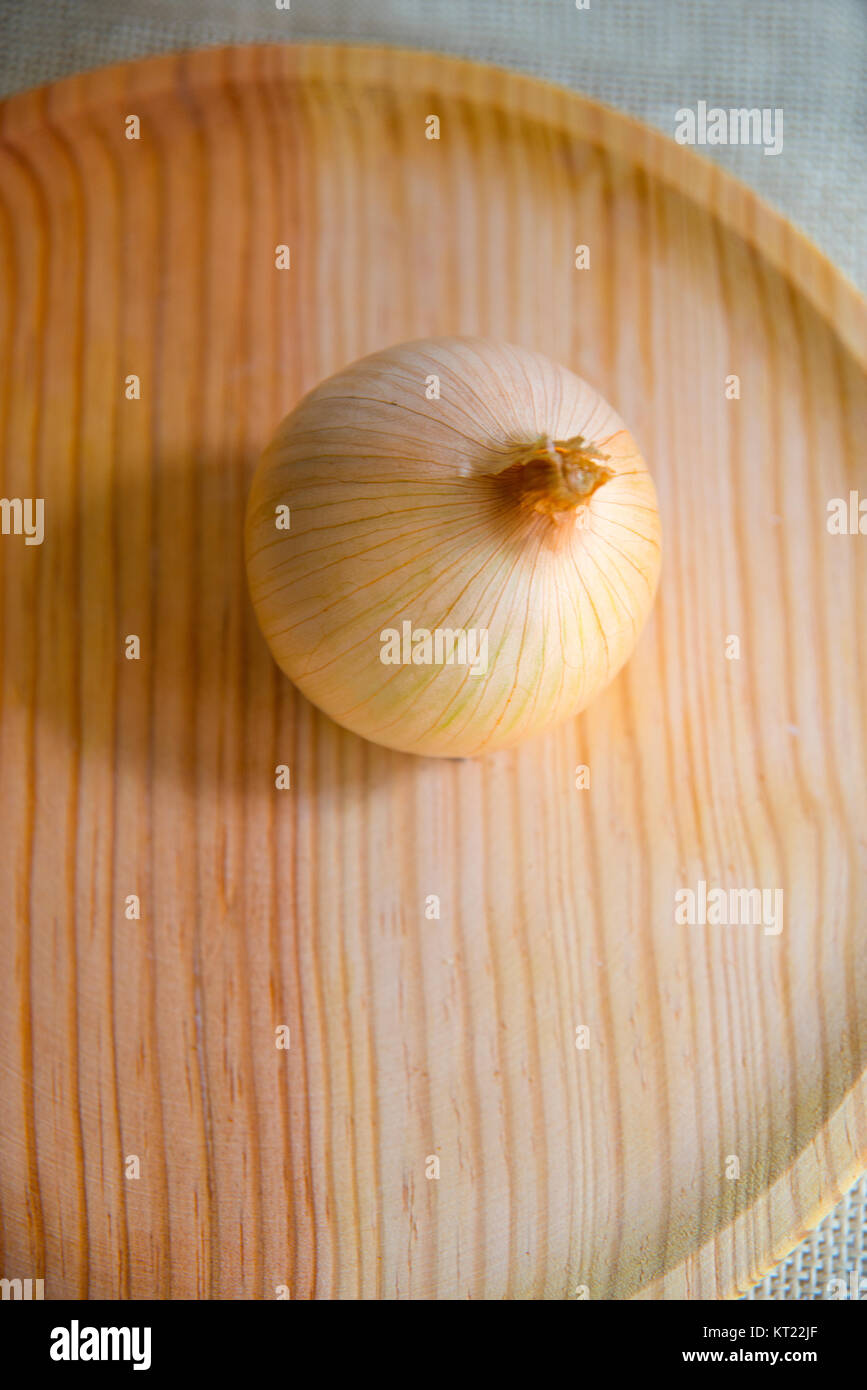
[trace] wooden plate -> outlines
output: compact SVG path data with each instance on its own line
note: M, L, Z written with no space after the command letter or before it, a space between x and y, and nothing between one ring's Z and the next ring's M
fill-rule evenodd
M744 1289L829 1208L867 1159L866 537L828 532L827 501L864 489L866 306L813 247L721 170L617 113L523 77L431 55L315 46L214 50L111 69L10 99L0 113L3 497L44 499L44 543L2 535L2 678L0 1195L3 1276L45 1278L46 1296L431 1298L718 1297ZM258 449L301 394L349 360L399 339L455 332L496 336L544 351L593 381L630 424L656 477L667 547L656 611L627 670L583 717L531 745L477 762L419 760L368 745L317 714L276 671L252 618L242 562L243 503ZM784 913L728 926L677 923L675 894L717 889L783 891Z

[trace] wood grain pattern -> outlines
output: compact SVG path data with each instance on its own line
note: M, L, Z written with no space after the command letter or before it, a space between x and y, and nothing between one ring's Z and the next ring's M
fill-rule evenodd
M863 489L867 326L864 303L807 242L720 170L616 113L528 79L434 56L316 46L209 51L112 69L11 99L0 108L0 424L4 497L45 498L45 543L2 535L0 1274L46 1278L46 1297L276 1297L488 1297L717 1297L744 1288L826 1210L867 1159L867 1052L865 620L867 537L828 535L826 501ZM477 762L421 761L366 744L320 717L277 672L253 621L241 560L244 499L259 447L304 391L351 359L402 338L452 333L498 336L545 352L593 381L635 431L658 486L666 547L658 607L627 670L582 718L536 743ZM785 890L784 929L675 925L674 893L698 883ZM291 766L292 791L274 789L276 764ZM141 660L124 659L126 635L141 637ZM141 921L125 918L127 894L141 895ZM424 139L427 114L440 115L441 140ZM590 270L574 269L576 244L591 247ZM426 895L440 895L441 920L425 920ZM276 245L291 246L291 270L275 269ZM141 118L141 140L124 138L128 113ZM725 399L727 374L740 376L741 400ZM725 659L727 635L740 635L741 660ZM130 373L141 376L141 400L124 398ZM575 789L576 765L590 766L590 789Z

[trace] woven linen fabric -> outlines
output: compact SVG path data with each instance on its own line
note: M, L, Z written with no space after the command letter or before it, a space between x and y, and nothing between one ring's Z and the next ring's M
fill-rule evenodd
M744 1297L749 1300L776 1299L867 1299L867 1175L865 1175L820 1225L779 1265Z
M783 148L770 157L758 146L704 146L701 153L725 166L800 227L863 291L867 290L867 5L864 0L641 0L563 0L288 0L289 8L278 8L278 0L120 0L0 0L0 97L106 64L184 48L242 42L358 42L437 51L518 69L574 89L619 108L673 136L677 111L706 100L708 107L783 109ZM841 1296L841 1279L847 1296L867 1297L867 1176L805 1241L745 1297L752 1299L823 1299Z

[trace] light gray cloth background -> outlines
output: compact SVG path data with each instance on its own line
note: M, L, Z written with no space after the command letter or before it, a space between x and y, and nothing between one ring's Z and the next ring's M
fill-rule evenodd
M774 158L756 147L716 146L701 150L749 184L794 222L865 292L867 282L867 0L590 0L589 10L578 10L574 0L291 0L290 10L278 10L275 0L0 0L0 96L105 64L181 48L240 42L344 41L434 50L513 68L571 87L619 108L673 136L676 110L705 101L712 107L783 108L783 150ZM867 1176L797 1250L749 1294L748 1298L828 1299L830 1279L864 1278L867 1299Z

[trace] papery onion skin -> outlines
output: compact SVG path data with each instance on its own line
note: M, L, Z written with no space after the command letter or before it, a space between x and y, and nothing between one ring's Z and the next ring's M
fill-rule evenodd
M436 338L398 345L363 358L318 385L282 422L258 465L249 497L245 537L249 587L259 623L278 665L313 703L344 727L388 748L430 756L467 757L506 747L576 714L603 690L628 658L653 604L660 570L661 536L655 487L630 433L607 402L581 378L537 352L484 338ZM448 639L439 647L440 663L383 664L382 651L397 651L384 632L400 633L402 653L435 656L423 632L474 631L477 654L487 633L487 671L447 661ZM290 507L290 530L276 527L277 507ZM427 399L425 384L439 380L439 399ZM419 641L405 642L406 622Z

